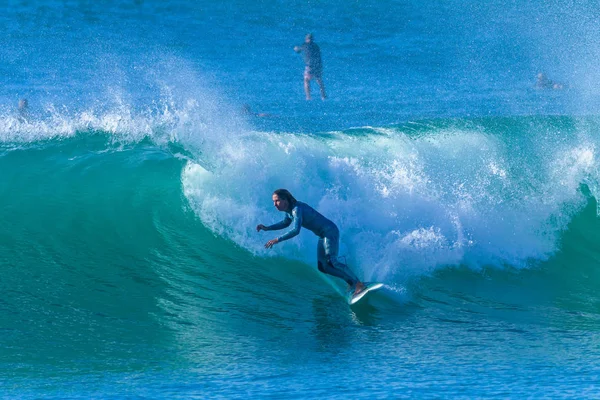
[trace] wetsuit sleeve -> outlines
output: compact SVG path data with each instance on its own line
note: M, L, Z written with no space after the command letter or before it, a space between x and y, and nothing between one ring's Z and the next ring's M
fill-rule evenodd
M302 224L302 214L296 206L292 211L292 228L284 234L278 238L278 242L284 241L297 236L300 232Z
M286 214L286 216L284 220L269 226L265 227L264 230L268 231L275 230L279 230L287 227L291 224L292 220L289 216L289 215Z

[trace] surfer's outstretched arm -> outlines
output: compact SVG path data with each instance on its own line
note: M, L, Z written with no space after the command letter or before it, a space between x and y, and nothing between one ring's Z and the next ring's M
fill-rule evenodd
M277 243L297 236L300 232L302 224L302 214L297 208L293 208L292 214L293 220L289 222L293 222L292 228L284 234L277 239Z
M287 214L285 218L285 219L279 222L269 226L267 226L260 224L256 228L258 232L262 230L266 231L279 230L283 229L287 227L291 224L292 220Z
M299 209L295 208L292 212L292 220L289 222L293 222L292 228L284 234L278 238L270 240L265 244L265 248L271 248L273 245L285 240L287 240L296 236L300 233L301 228L302 224L302 213L297 210Z
M292 229L291 229L282 235L275 239L269 240L265 246L269 250L273 245L284 241L292 238L300 233L300 229L302 229L302 213L298 211L297 207L292 211L292 215L293 219L289 222L292 222Z

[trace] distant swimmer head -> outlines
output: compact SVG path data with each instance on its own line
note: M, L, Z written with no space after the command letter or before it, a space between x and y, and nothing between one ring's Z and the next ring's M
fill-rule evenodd
M20 99L18 103L18 106L19 110L24 110L28 108L28 103L27 99Z
M305 37L305 42L307 43L311 43L313 40L313 35L312 33L308 33Z
M549 81L547 77L543 72L539 72L536 77L537 79L537 83L539 86L543 86L547 85Z
M295 206L297 201L289 191L285 189L278 189L273 192L272 200L275 207L280 211L289 211Z

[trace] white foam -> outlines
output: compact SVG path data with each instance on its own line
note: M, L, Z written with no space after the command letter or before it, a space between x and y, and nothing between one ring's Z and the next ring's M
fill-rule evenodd
M90 86L82 90L92 92L92 97L85 100L80 100L78 91L64 99L35 97L30 100L26 115L19 115L16 104L0 106L0 143L29 143L51 139L69 138L79 133L85 134L99 132L112 135L116 141L133 142L149 139L158 144L178 142L191 150L211 151L213 146L222 146L223 140L249 130L242 113L216 89L217 85L213 84L185 60L164 54L151 54L137 61L134 68L119 68L119 58L107 60L106 65L99 65ZM122 60L123 65L130 65L126 60Z
M398 130L381 135L352 136L336 133L326 137L254 132L225 143L211 157L215 166L208 178L191 163L182 173L183 191L200 217L207 226L256 254L284 256L315 264L315 236L307 232L269 251L263 249L262 244L278 234L271 232L255 233L257 223L271 224L284 217L271 206L272 190L282 187L289 189L298 199L312 205L337 224L342 232L342 252L365 279L385 282L425 274L441 266L464 264L477 268L486 265L525 267L532 261L544 260L556 251L558 235L585 200L578 190L579 184L597 171L596 151L583 138L567 138L558 131L554 137L543 136L544 146L530 138L494 136L478 129L434 129L428 134L411 137Z

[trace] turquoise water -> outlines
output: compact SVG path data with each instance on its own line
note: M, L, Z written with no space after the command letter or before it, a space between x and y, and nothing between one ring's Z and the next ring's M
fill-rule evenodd
M0 96L0 191L5 204L0 210L0 338L0 396L7 398L338 398L342 396L388 398L597 397L600 354L598 194L600 173L595 60L597 30L584 4L565 9L548 2L540 10L510 3L453 2L437 6L414 3L201 3L140 1L102 4L45 1L39 3L11 2L1 22L6 33L0 47L4 91ZM255 232L255 225L280 220L269 196L277 187L285 187L335 221L341 229L341 254L365 280L385 282L385 288L349 308L342 284L317 272L315 262L316 238L308 232L267 252L262 246L272 234ZM310 30L323 50L328 101L303 101L301 59L290 49ZM540 92L531 88L540 69L569 86L563 91ZM567 37L548 33L569 31L588 44L584 51ZM262 118L240 114L243 104L272 115ZM30 101L27 115L19 115L15 104L24 96Z

